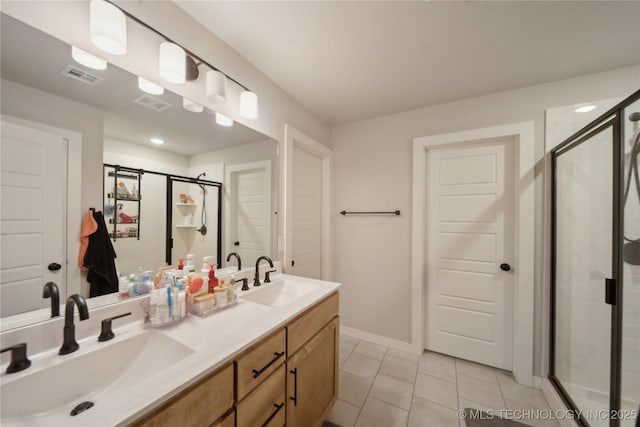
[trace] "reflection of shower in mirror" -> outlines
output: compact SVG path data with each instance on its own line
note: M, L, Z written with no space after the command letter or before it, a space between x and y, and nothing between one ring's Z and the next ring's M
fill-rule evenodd
M207 191L204 185L198 182L198 186L202 189L202 199L201 222L201 227L196 230L204 236L207 232L207 224L206 203L206 199ZM203 172L196 177L196 181L199 181L201 177L205 177L206 173Z

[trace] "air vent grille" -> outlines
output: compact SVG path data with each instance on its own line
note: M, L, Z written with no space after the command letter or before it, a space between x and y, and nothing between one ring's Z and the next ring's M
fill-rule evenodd
M163 100L147 95L142 95L134 100L134 102L140 105L158 112L165 110L172 105Z
M101 82L103 78L93 74L69 64L59 73L62 75L81 82L94 86Z

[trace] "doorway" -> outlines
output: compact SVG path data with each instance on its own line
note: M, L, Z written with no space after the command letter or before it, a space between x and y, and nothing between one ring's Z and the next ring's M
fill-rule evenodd
M285 205L284 230L285 230L284 267L287 273L313 278L328 280L332 277L329 252L330 244L330 190L331 150L304 134L286 124L285 129L285 189L284 193Z
M226 168L225 186L227 202L225 212L225 244L226 252L237 252L246 265L253 265L259 257L264 255L271 256L271 211L272 189L271 164L270 160L250 163L234 165Z
M427 151L426 180L427 195L426 303L425 332L425 349L508 370L512 370L512 323L513 297L514 233L513 226L514 204L513 185L514 177L513 140L496 140L489 142L470 142L460 147L435 148Z
M505 314L505 322L512 323L511 346L512 370L517 382L529 386L533 385L533 316L534 284L533 277L534 255L534 169L535 162L534 143L534 122L525 122L513 124L424 137L414 139L413 164L412 231L412 333L411 342L412 352L421 353L425 347L425 319L428 319L426 295L427 291L428 267L425 261L428 248L427 220L429 212L427 208L427 152L437 148L455 148L466 147L473 143L494 143L498 141L511 146L514 152L512 164L514 168L513 191L514 196L513 243L512 257L506 263L510 264L510 273L513 281L511 298L513 310L511 314ZM499 260L498 265L504 262Z

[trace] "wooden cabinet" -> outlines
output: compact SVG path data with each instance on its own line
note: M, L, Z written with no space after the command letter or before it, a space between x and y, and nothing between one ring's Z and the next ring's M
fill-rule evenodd
M231 410L233 411L224 417L221 421L213 425L212 427L235 427L235 410Z
M321 426L336 400L338 395L338 369L339 339L338 294L334 293L235 357L233 362L188 389L135 422L133 426L188 426L243 427L266 426L308 427Z
M258 386L243 400L237 405L236 422L236 427L242 427L268 426L279 427L285 425L285 401L286 397L285 388L285 365L281 364L279 368L270 376Z
M287 356L290 357L305 343L310 339L331 320L338 315L339 305L339 297L337 293L334 293L305 312L292 321L287 326Z
M305 427L320 426L323 422L338 397L338 356L339 334L339 320L336 316L332 321L305 344L287 361L287 405L286 422L288 427Z
M131 424L136 427L183 426L208 426L222 419L223 415L230 411L233 405L234 374L233 365L229 365L191 387L141 419Z
M242 400L250 391L260 384L286 360L286 334L284 328L280 330L253 346L240 357L236 359L236 363L237 381L236 386L237 392L236 397L238 401Z

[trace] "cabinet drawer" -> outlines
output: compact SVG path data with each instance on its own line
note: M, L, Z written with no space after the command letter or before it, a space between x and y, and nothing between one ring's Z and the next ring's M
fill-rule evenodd
M165 426L208 426L215 422L233 406L233 388L234 384L233 371L233 366L229 365L218 372L196 384L171 400L171 402L160 407L133 424L135 427L142 426L148 427Z
M261 383L285 361L286 357L285 353L286 349L286 334L283 328L269 337L261 341L236 360L237 380L237 401L241 401L248 393Z
M277 427L285 425L285 366L281 365L276 371L254 390L237 406L236 415L236 427L242 427L268 426Z
M305 343L310 339L331 320L338 315L339 305L339 299L337 291L323 301L313 307L296 319L291 322L287 327L287 356L290 357Z

